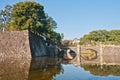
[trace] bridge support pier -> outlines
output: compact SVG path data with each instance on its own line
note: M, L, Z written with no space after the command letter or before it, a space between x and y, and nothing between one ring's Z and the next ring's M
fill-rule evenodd
M77 65L80 65L80 45L78 43L77 48L77 57L76 55L77 59Z
M100 45L100 60L101 70L103 66L103 46L101 42Z

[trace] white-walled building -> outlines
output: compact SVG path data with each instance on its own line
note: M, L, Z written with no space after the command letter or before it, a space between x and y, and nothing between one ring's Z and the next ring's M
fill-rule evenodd
M80 43L80 39L76 38L74 40L73 38L72 44L79 44Z

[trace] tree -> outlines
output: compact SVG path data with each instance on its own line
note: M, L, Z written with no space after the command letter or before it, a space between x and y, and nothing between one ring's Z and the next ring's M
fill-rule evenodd
M49 33L53 32L53 29L55 29L57 24L56 23L53 19L54 18L47 16L49 15L44 12L44 8L41 4L34 2L27 1L25 2L20 2L16 4L13 6L12 17L13 21L12 24L15 30L24 30L29 28L31 30L37 32L41 34L46 35Z
M44 35L49 38L50 38L50 35L55 31L53 30L57 28L57 24L53 19L53 18L48 16L48 14L46 14L46 20L44 21L44 25L42 26L45 26L44 31L46 31L42 34Z
M25 1L27 2L20 2L16 4L13 6L12 17L13 21L12 24L15 30L23 30L28 29L39 32L39 33L43 33L44 31L45 25L44 27L45 20L46 22L46 17L43 9L45 8L40 4L35 2Z
M72 40L63 40L62 43L63 46L66 47L73 45L72 44Z
M5 30L5 29L11 21L11 17L12 7L13 6L7 5L4 10L1 10L0 13L0 27L3 33Z
M24 1L26 2L20 2L16 4L13 6L13 10L11 15L12 19L12 24L11 22L12 28L10 25L9 29L16 30L23 30L28 29L33 32L36 33L38 33L42 35L47 37L47 39L49 39L53 41L55 41L55 43L59 43L61 40L62 39L60 33L55 32L54 29L58 27L55 26L57 26L56 22L52 19L54 18L47 16L49 15L44 12L44 8L41 4L34 2L28 1Z
M80 40L80 44L95 44L101 42L105 44L120 44L120 30L113 30L109 31L103 30L97 30L93 31L88 34L83 36Z
M54 31L55 32L52 32L50 39L57 44L60 44L62 39L62 38L61 34Z

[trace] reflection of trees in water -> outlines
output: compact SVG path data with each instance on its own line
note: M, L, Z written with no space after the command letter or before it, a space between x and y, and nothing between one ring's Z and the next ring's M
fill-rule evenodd
M87 72L88 70L91 74L95 75L104 76L112 75L116 76L120 76L120 66L116 65L110 65L112 66L108 65L104 65L103 64L102 69L100 65L81 65L81 67L83 67Z
M53 80L53 79L56 75L61 73L63 71L62 68L61 64L60 63L60 59L56 58L48 58L42 57L44 58L40 57L42 58L36 58L32 60L30 70L29 76L29 80Z

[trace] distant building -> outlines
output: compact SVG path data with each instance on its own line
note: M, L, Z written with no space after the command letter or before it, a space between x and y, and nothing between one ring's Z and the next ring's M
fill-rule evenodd
M73 38L72 44L75 45L80 43L80 39L76 38L74 40Z

